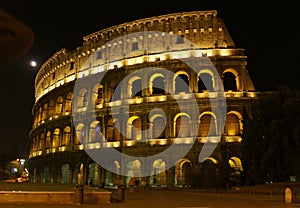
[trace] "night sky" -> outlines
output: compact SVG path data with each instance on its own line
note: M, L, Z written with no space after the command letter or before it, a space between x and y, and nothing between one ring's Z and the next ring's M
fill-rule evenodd
M83 44L82 38L89 34L108 27L138 19L171 13L201 10L217 10L218 14L224 21L237 47L244 48L248 59L248 70L257 91L264 91L277 90L279 85L284 85L293 89L300 88L299 75L299 57L298 52L300 44L299 22L300 16L299 7L296 1L292 3L288 1L278 3L272 2L257 4L252 1L189 0L181 1L99 1L86 0L82 1L54 0L50 1L26 0L0 0L0 8L2 8L20 20L31 28L35 34L35 40L31 49L23 56L0 71L1 102L2 118L0 122L0 153L10 153L15 142L17 143L20 157L27 158L29 147L29 134L32 124L31 108L34 102L34 77L41 65L56 52L62 48L72 50ZM33 59L39 64L36 68L32 68L28 62Z

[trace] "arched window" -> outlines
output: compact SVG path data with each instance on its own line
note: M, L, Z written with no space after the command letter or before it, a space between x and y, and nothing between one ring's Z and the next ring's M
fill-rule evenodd
M45 147L45 135L42 133L41 132L39 139L39 150L43 150Z
M130 137L134 140L141 140L142 138L142 123L140 118L137 118L133 120L132 125L132 132L131 136L133 137Z
M212 76L208 73L204 72L205 73L201 73L198 78L198 92L201 92L206 90L211 91L215 90L213 88L213 80Z
M118 121L114 122L113 119L114 118L110 118L108 122L107 121L106 134L106 138L107 142L118 141L120 141L120 138L119 125Z
M150 139L156 139L165 138L165 128L166 122L163 116L159 116L155 118L154 119L151 123L152 129L152 138Z
M175 136L179 138L182 137L190 137L191 135L191 123L190 118L186 115L181 115L176 118L175 123L176 128L175 131Z
M63 98L60 96L59 96L56 101L55 112L56 115L58 115L62 113Z
M103 99L103 86L104 85L100 84L97 91L97 99L99 100Z
M189 77L185 74L181 73L183 74L178 74L175 79L174 82L175 80L175 94L180 94L178 93L184 92L188 93L189 91Z
M223 75L224 89L226 91L230 90L235 91L237 91L237 86L236 79L235 75L231 72L227 71L229 72L225 72Z
M63 133L63 137L62 144L64 146L69 146L71 141L71 128L68 126L67 125L64 129Z
M114 123L112 118L110 118L107 123L106 128L106 141L108 142L112 142L113 140L114 134L113 136L114 130Z
M152 94L155 95L161 94L165 94L165 80L163 76L159 76L155 78L154 78L152 82Z
M52 117L54 114L55 107L55 103L54 100L50 100L49 107L49 117Z
M98 84L94 86L93 93L93 100L92 102L96 105L103 103L103 86L102 84Z
M141 79L136 79L136 80L132 82L131 95L132 98L140 96L142 96L142 84Z
M200 176L201 180L201 185L205 187L208 187L217 185L218 181L216 180L217 168L218 168L217 163L218 163L216 159L211 157L210 157L206 159L201 163L201 172Z
M239 172L243 171L242 163L240 159L237 157L231 157L229 161L228 162L230 166L230 168L232 168L235 172Z
M184 158L182 159L176 163L175 175L176 179L176 185L182 187L182 186L191 185L188 183L192 182L189 180L189 176L192 174L191 170L192 162L187 159Z
M115 160L114 162L114 166L112 167L114 167L114 171L113 172L120 176L121 174L120 173L121 167L119 162Z
M228 162L229 163L230 171L230 181L232 184L233 185L239 185L241 182L241 174L243 171L242 163L240 159L237 157L231 157Z
M84 142L86 137L85 131L85 127L84 124L78 124L76 128L76 132L74 140L74 144L77 145L81 144L82 139L84 139Z
M88 169L89 167L88 174L88 181L90 185L100 185L100 180L101 176L100 171L100 167L97 163L93 162L94 163L89 164Z
M44 103L43 108L42 116L42 120L46 120L47 119L48 109L48 104L46 103Z
M72 110L72 104L73 94L70 92L69 92L66 97L64 111L67 112L71 112Z
M121 89L120 85L118 85L114 88L113 93L111 99L111 101L116 101L121 99Z
M158 159L154 161L153 164L152 168L153 168L151 176L152 178L152 185L157 186L157 185L162 186L166 185L166 162L161 159Z
M225 130L224 134L230 136L241 135L241 131L239 118L236 114L232 113L228 114L227 113L226 121Z
M60 141L60 129L56 128L54 131L53 136L52 147L55 148L59 146L60 144L59 145Z
M40 106L38 110L38 123L42 121L42 114L43 110L41 106Z
M134 160L131 164L130 168L131 168L132 173L132 177L140 177L141 175L141 162L138 160Z
M88 94L86 89L81 89L78 94L77 103L77 107L81 108L82 107L86 107L88 104L88 96L87 96Z
M128 176L126 180L126 184L129 185L129 182L131 178L134 178L136 180L140 180L138 179L142 176L141 169L141 162L138 160L133 160L135 161L128 162L127 165L127 174Z
M89 143L92 143L101 142L102 138L102 135L100 131L99 121L95 121L93 122L92 122L90 126L89 137Z
M46 135L46 149L50 149L51 147L51 133L49 130Z
M82 106L85 107L88 105L88 95L86 94L88 94L86 90L82 95Z
M216 134L216 121L214 117L210 114L204 114L200 117L199 126L198 136L203 137L211 136L215 136Z

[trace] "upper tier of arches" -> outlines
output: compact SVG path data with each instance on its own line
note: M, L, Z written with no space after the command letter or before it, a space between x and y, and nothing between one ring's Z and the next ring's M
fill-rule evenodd
M189 58L206 56L209 57L237 57L245 59L244 50L236 48L222 20L217 16L217 12L213 10L211 11L201 11L178 13L165 15L138 20L122 24L101 30L85 37L83 45L71 51L63 49L57 52L44 63L37 74L35 83L36 93L35 92L36 101L49 92L80 77L93 75L103 71L144 63L150 63L162 60ZM255 90L250 80L247 80L248 90Z

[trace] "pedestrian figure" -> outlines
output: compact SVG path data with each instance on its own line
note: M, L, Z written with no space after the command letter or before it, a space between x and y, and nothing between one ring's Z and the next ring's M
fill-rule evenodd
M133 192L134 186L134 180L132 177L129 182L130 190L130 192Z
M141 181L141 189L144 190L146 186L146 182L145 181Z
M92 178L89 183L89 186L94 186L94 183Z
M135 181L135 191L138 192L139 191L139 187L140 183L138 182L140 182L137 178Z

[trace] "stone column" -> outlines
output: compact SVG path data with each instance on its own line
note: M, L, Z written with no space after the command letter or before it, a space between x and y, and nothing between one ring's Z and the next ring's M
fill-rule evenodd
M174 188L175 182L175 166L173 166L167 170L167 180L166 178L167 182L167 188L172 188L170 189Z

